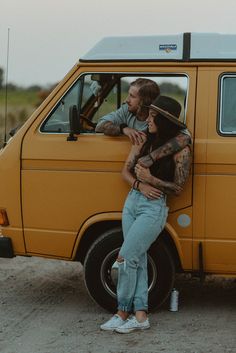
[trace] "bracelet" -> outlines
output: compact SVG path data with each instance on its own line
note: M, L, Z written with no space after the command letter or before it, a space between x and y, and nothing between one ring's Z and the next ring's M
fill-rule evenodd
M138 181L138 179L135 179L132 185L132 189L136 189L136 184Z
M149 154L149 158L153 161L151 162L155 163L155 161L150 152Z
M140 182L138 179L135 179L132 185L132 189L137 190L139 190L139 186Z
M123 129L126 127L128 127L128 125L124 123L123 123L119 125L120 129L120 134L123 134Z

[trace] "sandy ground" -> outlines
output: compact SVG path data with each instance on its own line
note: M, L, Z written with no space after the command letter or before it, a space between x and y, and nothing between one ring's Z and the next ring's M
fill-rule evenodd
M135 332L125 335L100 331L99 325L111 316L92 301L87 293L83 280L83 270L80 264L61 261L18 257L13 259L0 259L0 353L7 353L123 353L127 352L138 353L155 353L159 352L172 353L223 353L236 352L236 279L207 278L203 285L196 279L192 279L188 276L179 276L176 285L180 292L179 312L174 313L169 311L167 306L154 313L150 314L151 329L143 332Z

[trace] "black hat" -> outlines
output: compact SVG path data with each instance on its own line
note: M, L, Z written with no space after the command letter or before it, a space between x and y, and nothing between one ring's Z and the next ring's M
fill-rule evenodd
M180 115L181 110L181 106L179 102L174 99L170 97L159 95L152 103L149 107L149 109L152 109L157 111L162 114L160 115L166 118L171 122L180 127L184 129L186 126L185 124L178 120Z

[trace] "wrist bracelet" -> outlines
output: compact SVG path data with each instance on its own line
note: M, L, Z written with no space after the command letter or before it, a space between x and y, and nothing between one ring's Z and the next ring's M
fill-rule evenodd
M136 185L138 181L138 179L135 179L132 185L132 189L135 189L136 191Z
M138 179L135 179L132 185L132 189L137 190L139 190L139 186L140 182Z
M128 127L128 125L124 123L123 123L119 125L120 129L120 134L124 134L123 131L124 128L127 127Z

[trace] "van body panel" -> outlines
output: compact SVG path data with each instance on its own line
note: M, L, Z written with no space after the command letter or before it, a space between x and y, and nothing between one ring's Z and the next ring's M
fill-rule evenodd
M77 141L67 141L68 134L48 134L40 132L40 127L46 116L53 108L56 103L56 96L60 96L71 86L75 79L85 72L99 72L103 70L102 66L96 67L84 67L73 73L66 83L48 103L28 130L24 138L22 148L22 168L21 172L22 188L22 214L25 232L25 240L27 252L32 253L38 252L47 256L59 256L73 258L73 248L71 244L79 244L78 237L78 231L87 220L98 214L105 214L109 212L121 213L124 201L129 189L121 176L121 170L129 149L130 141L124 136L114 138L98 134L79 134ZM138 70L162 73L185 73L189 78L189 86L187 123L190 131L194 133L194 119L196 75L196 68L190 67L179 68L175 66L169 68L156 66L149 68L140 66ZM169 199L170 212L192 206L192 179L190 176L188 184L181 197ZM137 72L137 66L133 67L122 65L113 65L111 72ZM192 258L191 251L187 259L188 267L191 268ZM50 242L58 241L58 245L54 249ZM188 231L188 238L192 239L191 226ZM58 235L59 240L55 239L57 231Z
M217 128L219 113L219 81L221 76L226 72L236 73L236 67L229 66L218 68L206 67L199 68L198 77L198 87L196 117L194 166L195 174L193 183L194 183L194 225L193 237L195 241L194 252L194 258L197 259L198 245L202 241L204 252L204 270L207 272L231 273L236 271L236 219L235 215L236 193L236 137L219 135ZM197 269L200 265L196 260L193 267Z
M193 263L192 234L192 207L188 207L190 208L185 208L169 214L165 228L168 233L171 237L175 245L179 258L182 268L191 272Z
M9 225L5 227L0 228L0 235L10 237L12 242L14 253L19 254L25 254L25 246L24 242L22 222L21 211L21 190L20 167L21 137L19 134L15 139L11 139L7 144L4 149L0 150L0 208L6 210L9 223Z

